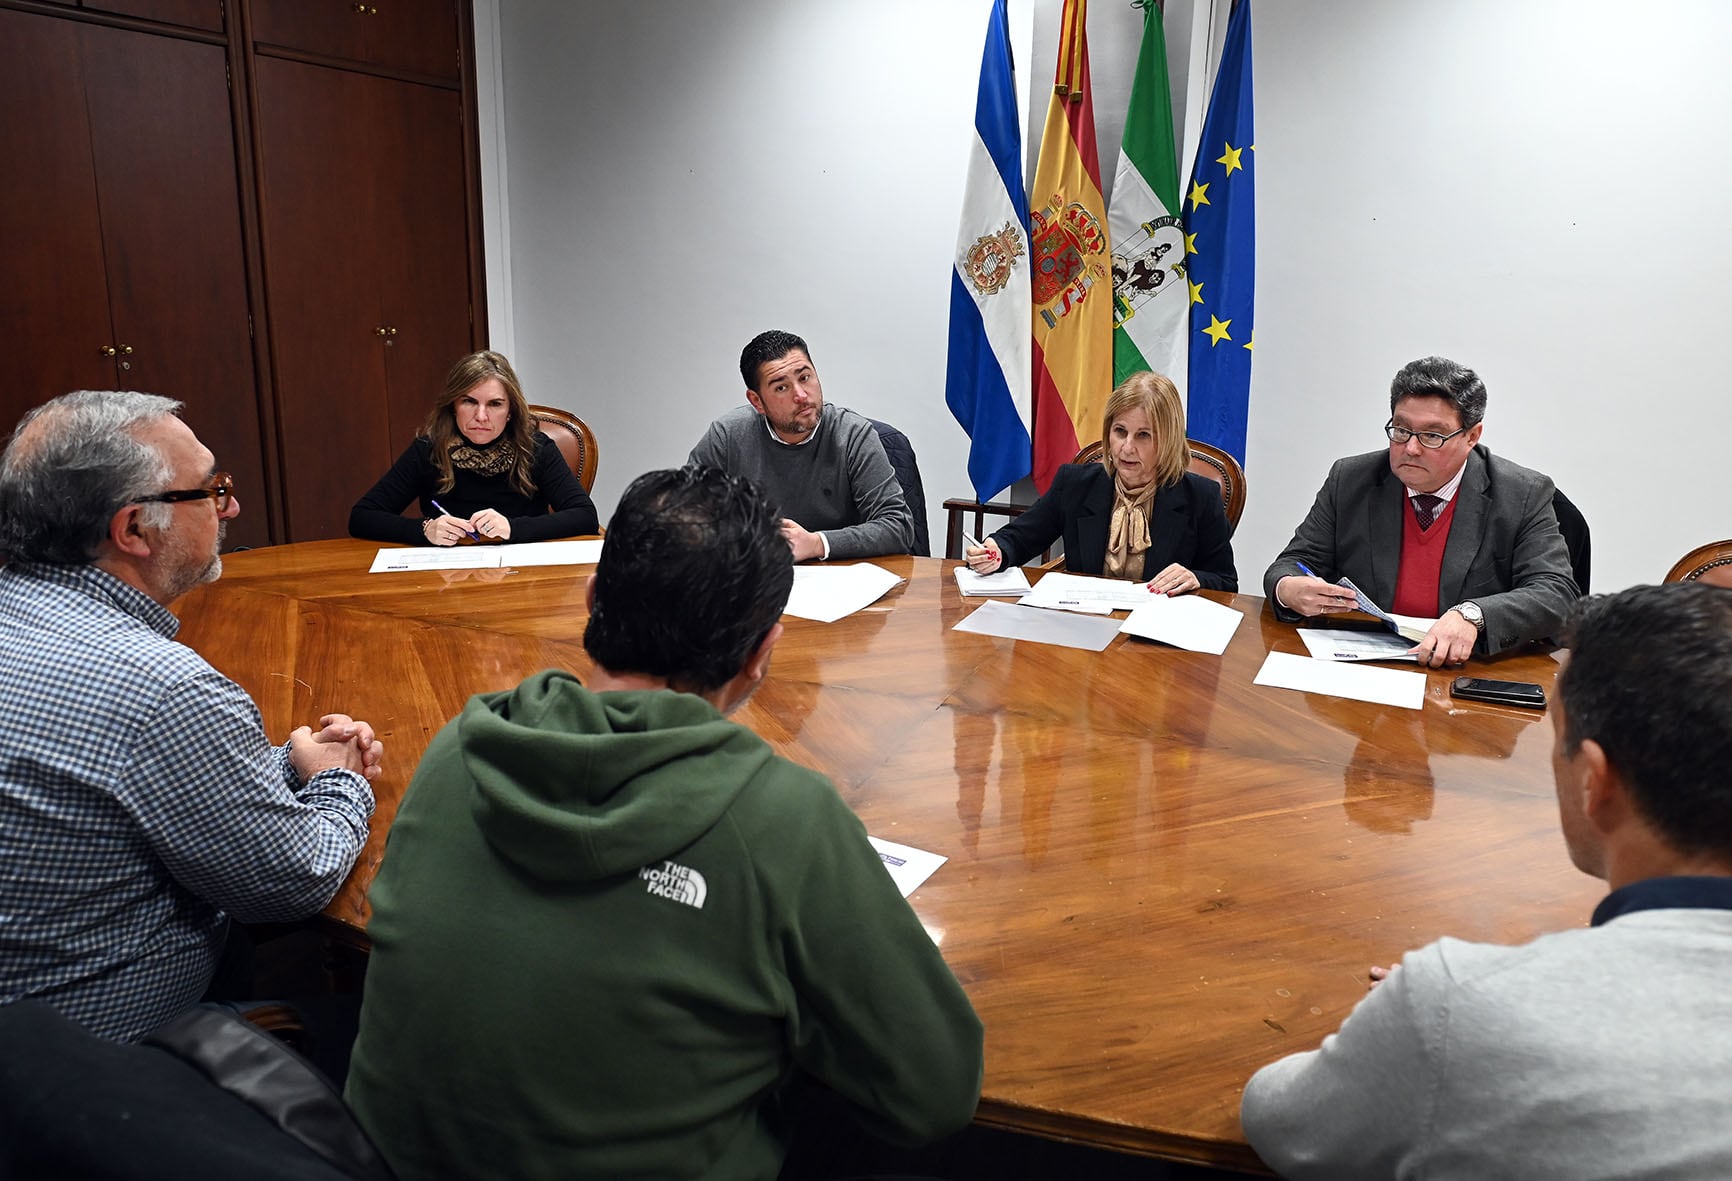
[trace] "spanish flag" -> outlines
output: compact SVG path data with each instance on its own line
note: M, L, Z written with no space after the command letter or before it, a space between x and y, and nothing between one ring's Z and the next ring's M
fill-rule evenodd
M1064 0L1056 73L1030 200L1031 271L1034 353L1034 479L1037 491L1045 492L1061 464L1071 461L1081 445L1100 439L1102 414L1112 383L1112 274L1091 97L1086 34L1086 0Z

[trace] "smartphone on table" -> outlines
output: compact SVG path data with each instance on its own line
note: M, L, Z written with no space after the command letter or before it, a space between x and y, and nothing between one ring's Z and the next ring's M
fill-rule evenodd
M1451 697L1543 710L1547 707L1543 686L1535 683L1489 679L1463 676L1455 679L1451 686Z

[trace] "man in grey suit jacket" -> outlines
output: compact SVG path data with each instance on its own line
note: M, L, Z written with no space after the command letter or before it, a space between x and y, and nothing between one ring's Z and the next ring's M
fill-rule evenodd
M1424 538L1436 522L1447 529L1435 578L1436 607L1403 613L1441 616L1414 651L1420 662L1436 668L1557 634L1579 594L1552 504L1554 488L1549 477L1496 457L1479 444L1486 399L1485 385L1472 370L1441 357L1427 357L1402 367L1392 383L1388 450L1346 458L1335 463L1307 518L1265 574L1265 593L1282 621L1354 610L1355 597L1335 581L1346 575L1378 605L1389 608L1404 596L1432 603L1430 574L1402 576L1403 555L1422 555Z

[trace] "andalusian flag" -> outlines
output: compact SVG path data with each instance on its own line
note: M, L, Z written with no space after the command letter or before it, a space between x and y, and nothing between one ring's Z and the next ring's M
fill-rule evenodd
M1187 296L1184 235L1179 215L1179 178L1161 10L1153 0L1137 0L1144 11L1145 26L1131 92L1109 216L1114 287L1113 381L1115 385L1137 371L1152 370L1170 377L1181 390L1185 387Z
M1186 201L1189 256L1190 305L1188 436L1222 448L1244 463L1253 341L1255 250L1251 0L1234 0L1220 66L1216 74Z
M1034 346L1034 483L1044 493L1060 465L1071 460L1081 444L1100 439L1102 413L1112 387L1111 271L1091 98L1085 24L1087 0L1064 0L1054 91L1050 101L1031 198L1031 270Z
M946 402L971 439L968 469L978 499L984 502L1029 474L1031 466L1030 282L1028 256L1028 207L1023 182L1024 152L1013 73L1006 0L993 0L982 58L967 182L952 272Z

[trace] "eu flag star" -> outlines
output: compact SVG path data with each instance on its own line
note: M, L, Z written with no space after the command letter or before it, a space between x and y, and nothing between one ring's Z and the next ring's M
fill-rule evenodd
M1212 347L1219 344L1223 339L1228 340L1232 339L1228 331L1232 319L1223 322L1212 314L1210 318L1211 322L1209 326L1201 330L1212 339Z
M1197 233L1184 234L1185 242L1185 250L1187 255L1196 254L1197 249L1195 244Z
M1225 154L1215 161L1226 166L1226 175L1230 176L1235 169L1242 169L1241 156L1243 149L1235 149L1229 144L1225 144Z
M1202 294L1203 284L1198 282L1189 282L1190 291L1190 303L1194 304L1202 302Z
M1199 184L1193 179L1191 191L1188 195L1193 211L1199 206L1210 204L1206 195L1209 184Z

